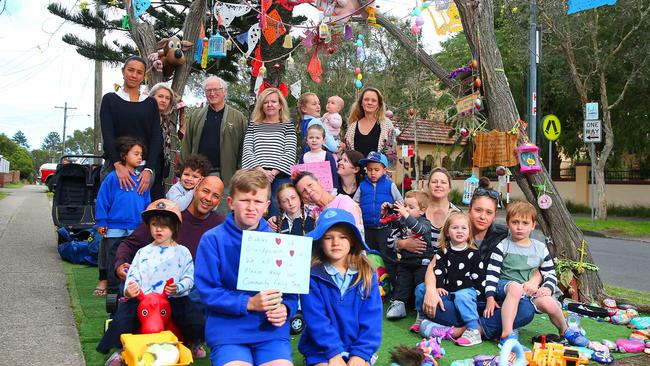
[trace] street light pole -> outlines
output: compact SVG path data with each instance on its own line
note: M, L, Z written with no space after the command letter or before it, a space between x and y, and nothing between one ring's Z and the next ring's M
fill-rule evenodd
M67 102L65 102L63 107L59 106L55 106L55 108L60 109L64 109L64 118L63 127L62 144L62 148L61 153L63 157L65 154L65 146L66 132L67 114L67 110L70 109L78 109L75 107L69 107L67 106Z
M537 104L538 100L537 89L537 66L539 62L539 31L537 25L537 4L536 0L530 0L530 17L529 40L529 66L527 102L527 111L529 123L528 136L531 143L536 144L537 132Z

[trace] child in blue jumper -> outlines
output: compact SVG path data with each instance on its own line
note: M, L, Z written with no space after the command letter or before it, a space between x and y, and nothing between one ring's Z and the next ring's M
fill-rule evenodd
M181 212L177 203L166 199L160 199L150 204L142 214L142 218L149 227L154 242L138 250L128 271L124 292L128 300L120 303L109 327L97 346L97 351L106 353L113 348L121 348L120 334L136 332L141 325L138 316L138 306L143 296L153 292L168 295L171 312L171 318L180 331L185 343L192 349L193 356L199 358L205 357L206 353L202 346L204 335L205 320L200 305L189 299L188 295L193 287L194 268L191 254L187 247L178 244L176 240L182 219ZM121 351L116 351L106 362L106 366L122 365ZM158 332L165 329L152 329L148 328L148 332ZM166 285L167 279L173 279L173 284Z
M101 184L96 200L95 220L98 232L102 235L98 257L99 281L94 291L94 296L105 296L108 288L117 288L120 282L112 270L118 246L122 239L130 235L141 223L141 213L151 201L149 188L142 194L138 194L138 186L132 190L120 188L120 184L116 172L112 170ZM137 169L143 161L143 157L146 152L143 143L132 137L125 136L116 139L116 147L121 159L120 164L124 165L135 179L140 173Z
M308 325L299 342L298 349L305 357L307 366L363 366L374 363L376 353L380 346L382 335L382 302L376 277L363 252L365 248L362 236L355 224L354 216L344 210L332 208L322 211L314 231L307 234L314 239L314 253L310 281L310 292L306 295L301 295L301 304L305 321Z
M277 194L277 199L280 207L279 214L273 221L274 225L277 225L277 229L278 233L302 236L314 229L315 223L315 219L307 213L299 195L294 185L290 183L286 183L279 188Z
M388 246L388 241L391 231L390 227L380 222L382 205L389 203L402 202L403 199L395 183L386 176L388 162L387 157L383 154L373 151L368 154L367 158L359 161L360 167L365 167L366 175L359 185L359 187L353 199L358 203L361 209L365 232L365 242L370 249L377 250L381 253L391 284L391 288L396 288L396 251Z
M289 338L289 327L287 320L297 309L297 296L284 294L275 288L258 292L237 290L237 285L243 230L272 232L263 216L270 203L270 184L265 174L253 169L243 169L236 172L231 179L231 193L227 200L232 213L228 215L224 223L206 232L201 238L195 261L195 282L206 311L206 341L211 350L210 358L212 365L219 366L236 361L248 365L259 365L272 362L274 366L292 366L292 351Z
M330 152L324 149L323 144L326 136L326 132L323 126L319 124L312 124L307 129L306 143L309 148L299 159L299 164L308 163L329 162L333 187L339 187L339 178L337 170L337 158Z

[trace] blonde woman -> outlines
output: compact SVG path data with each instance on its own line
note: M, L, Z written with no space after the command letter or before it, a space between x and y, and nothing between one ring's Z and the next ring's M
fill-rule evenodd
M297 136L294 125L290 120L287 102L278 89L274 88L267 88L259 95L253 111L251 121L244 137L242 156L242 168L252 168L262 171L266 176L271 184L271 204L268 215L274 216L278 214L277 191L282 184L290 182L291 166L296 163Z
M395 168L396 152L396 145L394 127L392 123L385 115L385 107L383 97L377 88L365 88L358 99L352 107L348 120L348 128L345 137L345 143L347 149L359 151L366 157L371 151L376 151L386 155L389 162L389 170Z

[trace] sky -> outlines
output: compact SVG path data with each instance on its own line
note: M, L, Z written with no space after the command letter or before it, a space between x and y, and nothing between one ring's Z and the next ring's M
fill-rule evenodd
M50 0L6 0L7 8L0 16L0 132L12 137L19 129L26 135L31 149L39 148L45 136L52 131L63 133L64 110L54 107L63 107L65 103L78 109L69 110L66 126L66 135L70 136L73 131L93 126L94 103L94 62L78 54L74 47L63 42L62 37L69 32L91 42L94 38L94 32L63 20L49 13L46 8ZM415 4L415 0L377 0L379 11L399 17L406 17ZM112 91L115 83L123 83L119 67L104 66L102 94ZM430 51L438 47L439 37L435 36L431 19L426 16L422 36L426 49ZM56 0L69 10L78 5L80 0ZM310 5L304 4L296 8L297 13L315 14Z

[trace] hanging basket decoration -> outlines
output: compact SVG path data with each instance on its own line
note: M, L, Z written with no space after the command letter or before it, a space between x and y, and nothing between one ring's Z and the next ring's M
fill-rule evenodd
M517 148L517 153L520 166L520 173L533 173L541 171L541 167L538 154L540 149L534 145L529 143L525 143Z
M208 57L213 58L222 58L226 57L225 38L218 33L216 33L209 38L208 47Z

